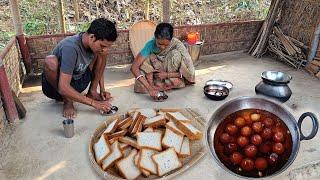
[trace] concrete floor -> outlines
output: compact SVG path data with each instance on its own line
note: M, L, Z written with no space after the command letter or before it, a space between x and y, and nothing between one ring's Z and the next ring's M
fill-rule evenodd
M78 115L75 119L75 136L70 139L64 138L63 133L61 110L61 104L47 98L43 95L39 86L25 88L20 96L28 112L27 117L16 124L9 126L0 138L0 179L100 179L91 166L88 156L88 141L91 135L99 124L104 121L106 117L101 116L97 111L87 106L76 104ZM319 92L320 86L320 81L301 70L295 70L270 58L255 59L242 52L235 52L211 56L201 57L202 61L197 67L196 85L180 90L170 92L168 100L160 103L152 102L148 95L134 94L132 85L133 79L127 68L119 67L108 68L105 72L105 79L107 87L114 97L114 104L120 108L120 113L135 107L178 107L182 108L186 107L197 108L203 117L208 120L215 110L221 105L227 101L240 96L255 95L254 88L256 84L260 82L260 73L266 70L279 70L290 74L294 79L289 83L294 95L284 105L297 119L305 111L315 112L320 118L320 96ZM301 142L299 154L293 164L283 173L273 179L302 179L304 175L309 178L320 179L320 148L319 144L320 138L320 132L314 139ZM181 175L177 179L210 179L234 179L234 177L225 172L216 164L208 153L198 164ZM209 100L203 95L202 90L204 84L207 79L222 79L231 81L235 86L227 99L219 102ZM319 163L313 165L313 169L302 170L296 169L311 163ZM307 122L304 126L304 132L311 128L311 123Z

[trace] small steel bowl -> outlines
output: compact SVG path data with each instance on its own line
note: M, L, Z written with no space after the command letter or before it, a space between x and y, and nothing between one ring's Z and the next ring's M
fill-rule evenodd
M204 88L204 92L205 96L212 100L218 101L221 100L225 99L229 94L229 89L227 87L218 85L206 85Z
M107 112L100 111L101 114L104 115L109 116L115 114L116 112L117 114L118 108L117 106L112 106L110 110Z
M168 97L164 91L159 91L156 97L155 101L161 102L162 101L166 100Z
M205 86L210 85L215 85L224 86L228 88L229 90L229 91L233 88L233 84L231 82L224 80L216 80L213 79L206 81Z

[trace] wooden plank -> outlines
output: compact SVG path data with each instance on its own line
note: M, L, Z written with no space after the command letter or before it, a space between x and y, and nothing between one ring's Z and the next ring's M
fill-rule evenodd
M320 73L319 71L316 75L316 77L320 79Z
M319 66L316 66L312 64L310 64L306 66L306 70L308 70L308 71L313 73L311 74L315 74L318 73L318 72L320 68Z
M23 119L26 115L26 111L27 112L24 106L17 96L16 95L14 91L12 89L11 91L12 95L16 106L19 118L19 119Z
M310 62L312 63L310 64L320 67L320 61L314 60Z
M13 123L18 119L18 115L16 107L11 93L11 89L8 80L5 70L5 69L2 63L2 61L0 58L0 93L2 96L4 107L8 121L12 123Z

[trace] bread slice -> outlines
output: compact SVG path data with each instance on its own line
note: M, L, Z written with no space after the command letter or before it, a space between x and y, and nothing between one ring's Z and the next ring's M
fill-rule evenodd
M191 155L190 145L189 143L189 139L186 137L184 137L183 142L181 148L179 153L178 151L178 156L182 158L183 158L187 157Z
M132 130L133 131L129 133L134 134L138 132L139 131L140 132L141 131L142 127L143 124L146 119L146 117L142 115L140 115L137 121ZM140 131L139 130L140 128Z
M157 116L162 115L164 115L165 117L166 113L167 112L158 111L157 114Z
M158 132L161 133L161 137L163 137L165 133L165 130L167 129L163 128L158 128L154 130L154 132Z
M120 121L120 119L118 118L116 119L109 124L108 125L106 124L107 127L103 133L106 134L110 134L114 133L117 128Z
M141 173L137 166L134 163L134 158L138 152L137 151L136 149L133 149L129 155L127 157L120 160L116 162L116 166L121 174L127 179L136 179Z
M168 121L170 122L166 123L165 127L171 130L177 134L184 136L185 134L178 128L177 128L176 124L172 121Z
M162 150L161 141L161 133L157 132L141 132L137 133L137 142L139 147L142 148L146 148L154 150L160 151Z
M157 168L158 176L162 176L168 173L181 167L182 167L182 164L179 159L174 149L175 148L169 148L167 150L157 154L153 155L152 158L157 165Z
M118 125L118 129L122 129L120 130L126 129L132 124L133 120L131 117L129 117L121 121Z
M93 148L95 153L95 157L98 164L101 165L102 161L109 155L112 153L112 150L110 145L103 134L102 134L97 143L95 143Z
M138 164L140 156L140 153L139 152L135 155L134 159L134 163L139 169Z
M127 136L119 138L119 141L123 143L127 144L137 149L141 149L140 148L138 145L137 140L134 139L130 137Z
M144 123L147 118L146 117L142 115L141 118L141 120L137 130L135 133L140 132L142 131L143 127L143 125Z
M128 144L119 142L119 146L121 150L123 150L128 147L130 146Z
M141 113L141 115L143 115L148 118L150 118L156 116L157 113L155 109L149 108L143 108L135 110Z
M182 113L178 112L168 112L166 113L166 117L168 120L172 120L174 122L179 121L184 122L191 123L191 120L185 117Z
M159 112L179 112L182 110L179 108L161 108L160 107Z
M202 132L201 132L192 125L190 123L186 123L181 121L176 121L176 124L179 129L191 140L197 140L201 139L203 135Z
M138 167L141 172L145 177L148 177L152 174L148 171L143 169L139 166L140 155L139 151L138 154L135 156L134 161L135 165Z
M151 118L146 119L144 123L144 127L152 127L154 128L159 126L164 125L166 124L166 120L164 115L158 115L160 116L156 116Z
M118 138L123 137L124 137L127 132L127 130L125 129L123 130L122 130L118 132L114 133L110 135L108 135L108 139L110 140L114 138L120 139Z
M137 108L132 108L134 109L129 109L127 113L129 116L133 117L134 113L136 112Z
M140 152L140 156L138 164L140 168L144 169L152 173L153 174L157 174L157 167L153 160L152 159L152 155L156 154L157 153L159 152L153 150L147 149L141 149Z
M149 177L151 174L149 171L142 169L139 170L142 172L142 173L144 177Z
M140 118L141 113L137 111L136 111L133 116L132 118L133 120L128 130L129 133L131 133L133 129L138 122Z
M172 147L174 148L177 153L180 152L181 147L183 142L184 136L182 135L177 134L172 131L171 130L167 128L165 132L165 134L162 140L162 145L167 148Z
M154 129L151 127L148 128L143 131L144 132L154 132Z
M120 159L123 155L120 149L120 146L118 141L117 141L112 144L112 153L105 158L102 162L102 166L103 170L107 170L116 160Z
M130 146L128 146L128 147L122 150L121 151L123 155L123 157L127 157L131 152L134 148L133 148Z

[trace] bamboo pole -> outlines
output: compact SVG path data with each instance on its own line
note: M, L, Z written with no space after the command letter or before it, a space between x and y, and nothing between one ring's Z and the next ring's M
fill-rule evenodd
M320 35L320 21L318 25L318 26L315 30L313 39L311 45L310 52L309 50L307 61L308 59L308 63L312 61L312 59L316 56L317 52L317 48L318 46L320 47L319 43Z
M65 20L64 16L65 18L64 11L64 4L63 0L58 0L59 12L59 16L61 31L61 33L66 33L66 29Z
M151 0L146 0L146 4L147 2L146 7L145 18L146 20L150 20L149 12L150 10L150 6Z
M10 7L12 16L12 20L14 25L19 46L21 54L24 64L26 68L27 73L32 73L33 71L31 59L25 36L24 36L22 24L20 15L19 8L17 0L10 0Z
M79 15L79 10L78 1L77 0L73 0L73 2L75 13L75 19L76 23L78 23L80 18Z
M170 9L171 3L170 5L170 0L162 0L162 9L163 13L162 17L163 15L162 19L163 17L163 22L169 23L170 22L170 18L171 12L170 14Z
M21 20L19 10L18 4L17 0L10 0L10 6L11 10L12 18L16 33L16 35L22 35L23 33L22 23Z
M265 52L268 38L272 31L272 29L281 9L284 2L285 1L279 0L272 0L268 14L259 33L260 36L258 36L256 41L254 43L250 49L249 54L250 54L255 57L261 57L263 54Z

